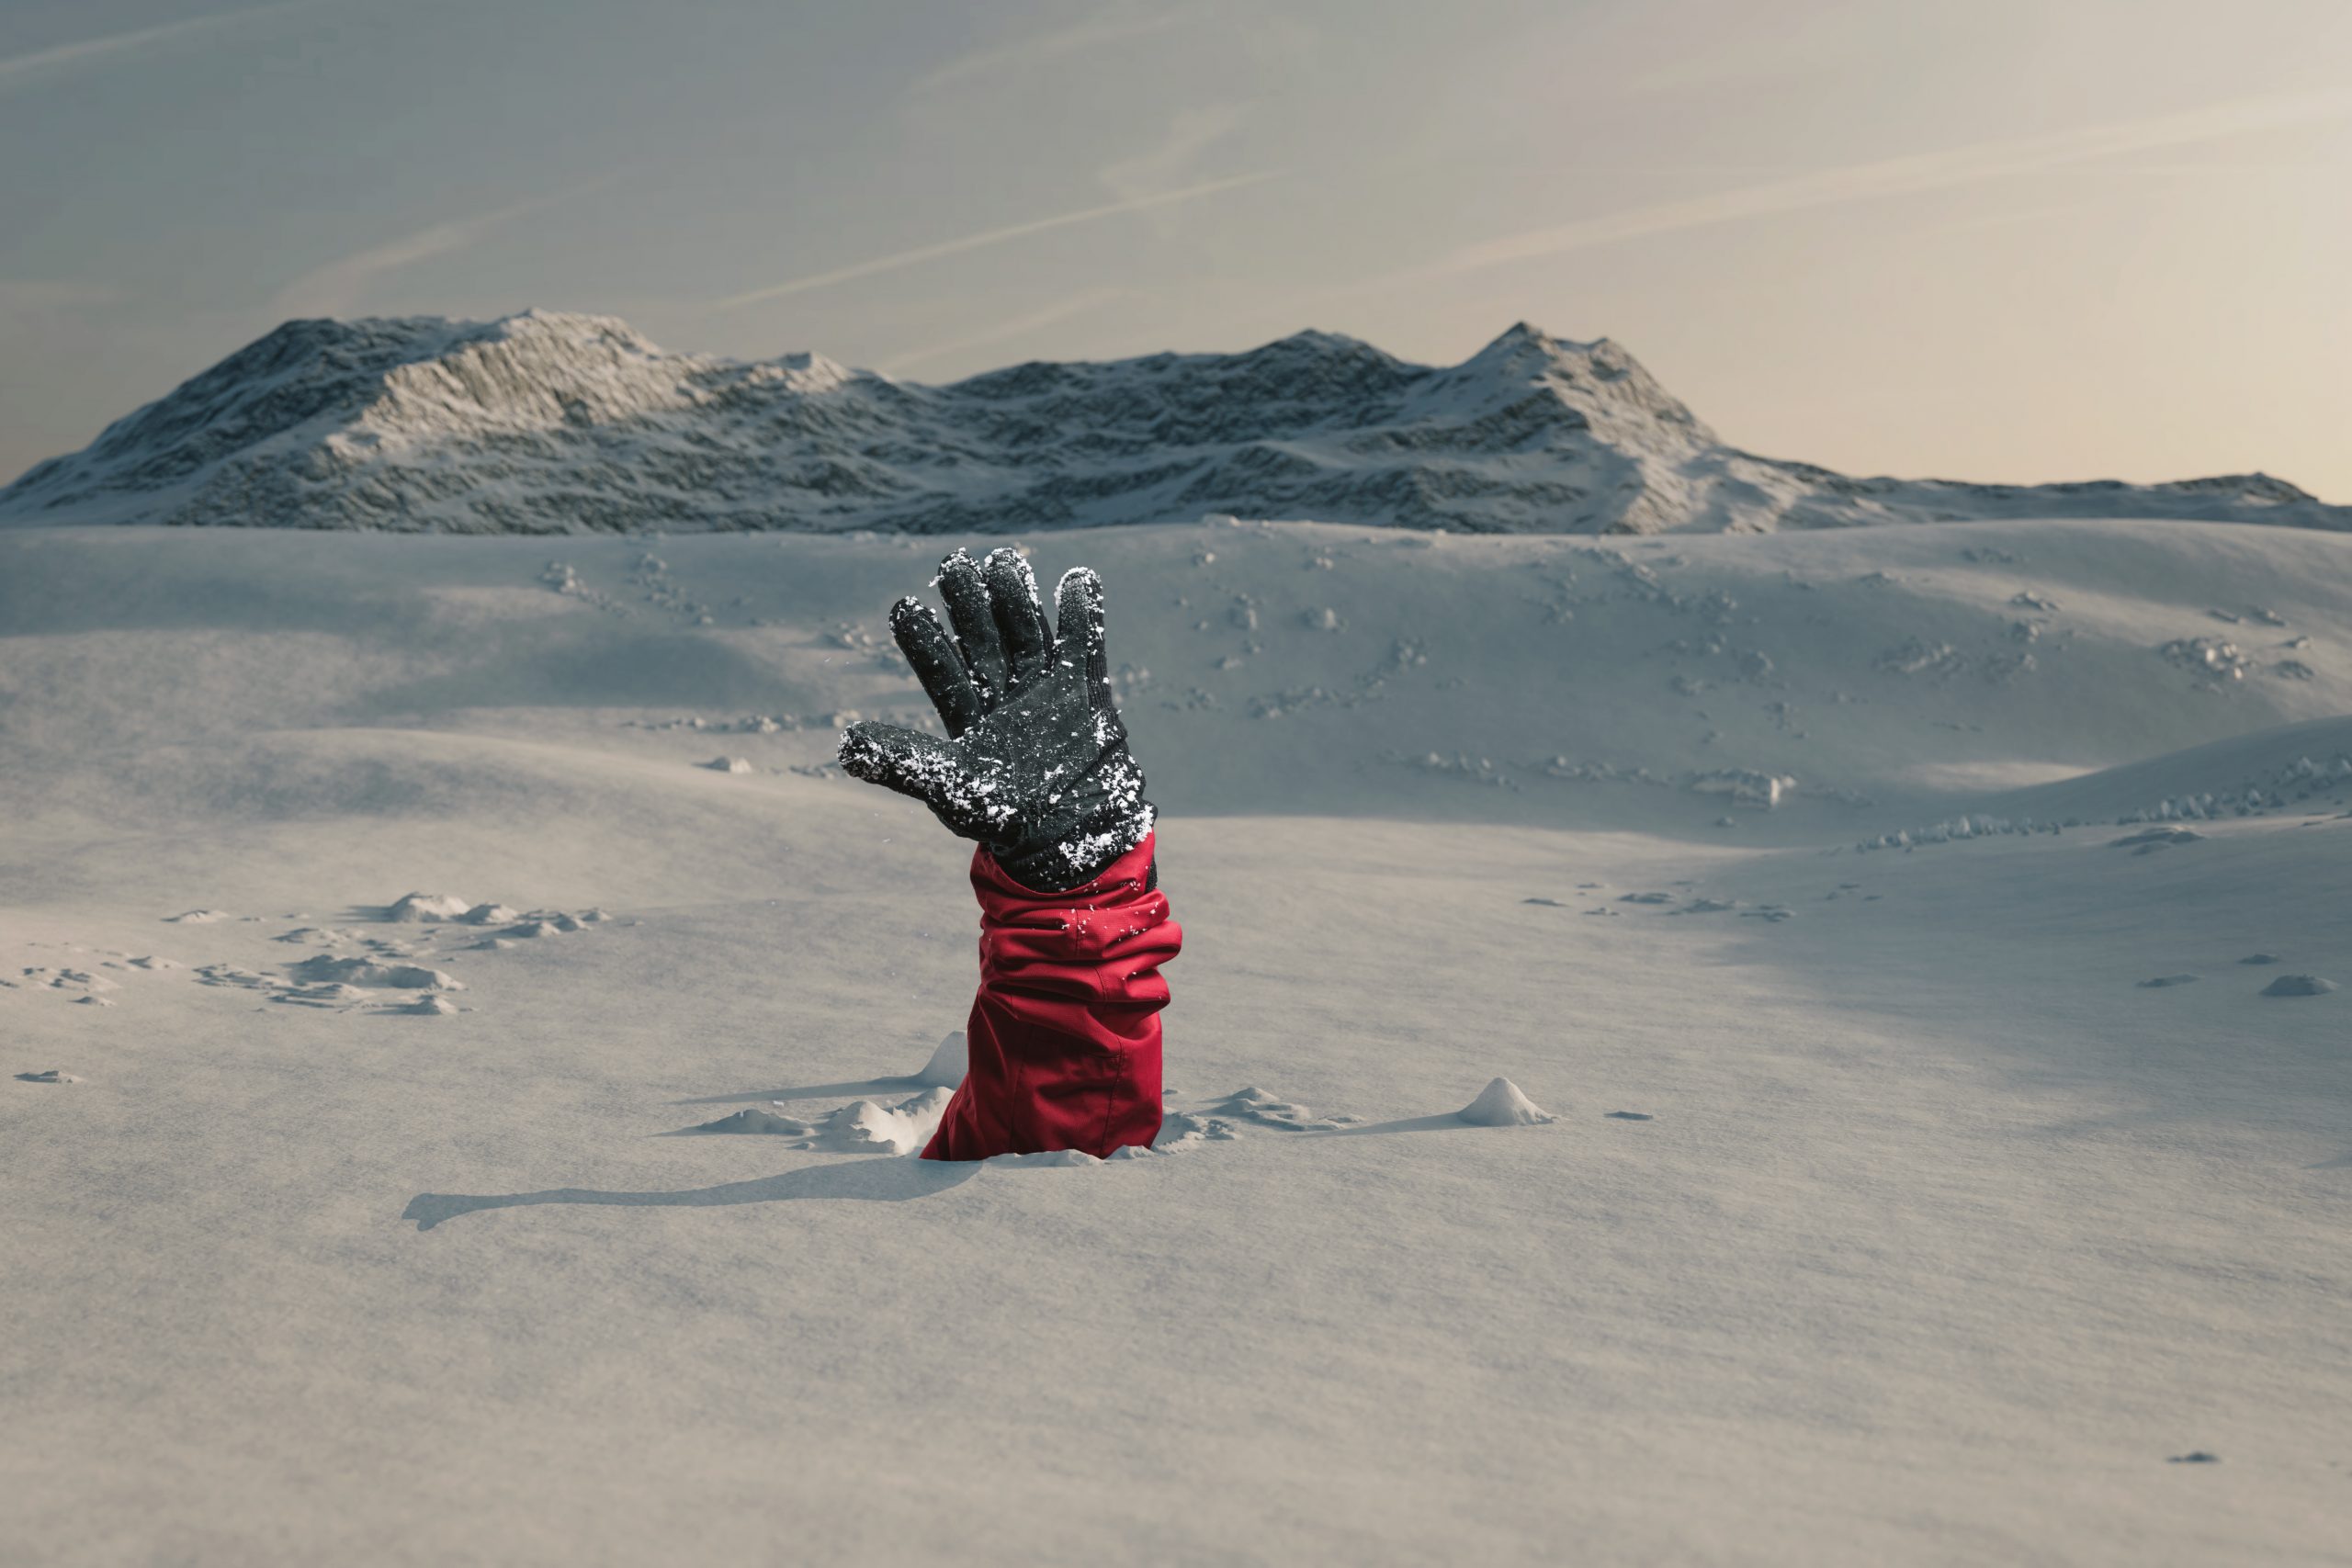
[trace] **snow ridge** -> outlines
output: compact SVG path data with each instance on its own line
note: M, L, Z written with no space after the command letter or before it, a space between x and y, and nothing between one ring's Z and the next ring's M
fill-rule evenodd
M932 388L801 354L760 363L666 353L614 318L533 310L485 323L422 318L292 321L106 430L85 451L40 463L0 493L0 525L104 522L524 534L757 530L986 533L1186 520L1216 513L1488 533L1747 531L2029 516L2172 517L2352 530L2352 513L2261 474L2133 487L2110 481L2021 487L1849 477L1727 447L1616 343L1563 341L1521 322L1457 367L1416 367L1347 336L1307 331L1241 354L1154 355L1102 364L1034 362Z

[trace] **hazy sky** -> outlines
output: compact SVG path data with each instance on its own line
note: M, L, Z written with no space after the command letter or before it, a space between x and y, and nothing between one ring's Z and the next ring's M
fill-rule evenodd
M306 0L249 6L141 0L0 0L0 479L63 449L292 315L430 313L483 318L534 305L620 314L667 347L757 357L799 349L931 381L1024 359L1245 347L1313 325L1427 363L1455 362L1520 318L1569 338L1616 337L1734 444L1858 472L2018 480L2267 471L2352 503L2352 5L2341 0L1222 0L1095 5L998 0Z

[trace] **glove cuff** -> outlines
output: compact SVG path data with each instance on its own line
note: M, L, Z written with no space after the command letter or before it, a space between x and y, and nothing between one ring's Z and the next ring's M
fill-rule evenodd
M1090 884L1151 836L1157 816L1148 800L1134 808L1088 821L1053 840L1010 845L985 844L984 849L1008 878L1032 890L1053 893L1069 892Z

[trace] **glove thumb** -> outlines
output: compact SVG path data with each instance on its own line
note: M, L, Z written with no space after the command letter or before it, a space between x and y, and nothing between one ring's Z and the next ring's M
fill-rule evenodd
M836 757L844 770L854 776L929 803L936 802L964 770L956 748L940 738L900 726L869 721L851 725L841 733Z

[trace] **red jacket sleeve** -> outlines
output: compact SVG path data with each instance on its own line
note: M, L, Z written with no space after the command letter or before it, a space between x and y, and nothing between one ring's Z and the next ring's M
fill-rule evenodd
M1158 1013L1170 998L1159 966L1181 951L1182 933L1156 884L1155 835L1149 835L1081 887L1060 893L1037 892L1012 880L984 850L976 852L970 875L981 908L980 983L967 1022L968 1067L923 1157L971 1161L1001 1154L1076 1149L1104 1158L1124 1145L1148 1145L1161 1121L1161 1032Z

